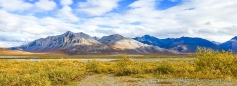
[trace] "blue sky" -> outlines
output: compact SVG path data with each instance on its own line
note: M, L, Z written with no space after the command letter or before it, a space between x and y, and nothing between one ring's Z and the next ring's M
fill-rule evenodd
M0 0L0 47L18 46L29 42L39 38L43 38L49 36L57 35L67 32L65 31L83 32L92 36L96 36L100 37L113 34L120 34L129 37L143 36L143 35L147 34L161 38L175 38L184 36L204 38L213 41L224 42L237 35L237 9L237 1L231 0L157 0Z

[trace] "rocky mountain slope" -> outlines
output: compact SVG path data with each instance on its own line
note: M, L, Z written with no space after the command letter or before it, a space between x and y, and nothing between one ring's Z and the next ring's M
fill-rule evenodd
M194 53L196 51L197 47L203 47L210 48L214 50L221 50L220 46L212 42L205 39L199 38L184 37L178 38L171 38L163 39L159 39L155 37L147 35L146 35L142 37L138 37L134 38L136 40L146 44L157 46L159 46L159 47L168 49L173 50L184 53Z
M198 47L202 47L209 48L215 50L220 50L221 48L216 44L205 39L199 38L183 37L175 39L172 41L167 43L165 47L164 45L164 48L175 50L181 52L188 53L192 53L196 52L197 48Z
M58 52L75 53L77 52L82 53L90 53L95 52L102 49L103 50L108 48L105 46L101 46L103 45L96 40L90 36L86 34L81 32L79 33L75 33L68 31L67 32L61 35L55 36L50 36L46 38L41 38L29 43L25 45L19 46L21 47L15 47L11 49L17 49L25 51L34 52ZM82 48L84 49L81 49ZM92 48L94 49L91 49Z
M145 36L133 38L136 40L145 44L157 46L162 46L166 44L160 39L153 36L147 35L143 35Z
M129 50L129 52L147 53L178 53L170 50L165 49L155 46L147 45L137 41L133 39L124 37L118 34L113 34L115 35L106 36L102 37L99 41L100 42L106 45L107 45L112 48L116 50Z
M237 51L237 36L234 37L230 40L221 44L220 45L222 49L227 51L231 50L231 51L236 53Z
M95 37L91 37L91 36L81 32L79 33L75 33L68 31L65 33L60 35L54 36L50 36L46 38L41 38L19 47L13 47L10 49L17 50L21 50L31 52L61 52L69 54L105 54L122 53L147 54L151 53L162 54L186 53L193 53L196 51L197 47L203 47L210 48L214 50L232 50L233 52L237 52L237 36L228 41L224 43L218 43L204 39L200 38L185 37L175 38L160 39L153 36L145 35L141 37L131 38L129 38L116 34L111 35L102 37L103 38Z
M92 37L86 34L81 32L79 33L75 33L68 31L67 32L61 35L55 36L50 36L46 38L41 38L31 42L25 45L23 45L19 47L15 47L11 48L11 49L27 51L32 52L61 52L69 54L102 54L121 53L147 53L145 54L154 53L167 53L165 54L177 53L177 52L170 50L165 49L155 46L147 45L139 42L130 38L127 38L117 34L108 36L105 36L100 39L97 37Z

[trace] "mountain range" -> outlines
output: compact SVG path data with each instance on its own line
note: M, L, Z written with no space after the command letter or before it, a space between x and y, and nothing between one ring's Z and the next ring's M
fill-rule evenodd
M27 44L19 46L20 47L13 47L9 49L15 50L19 50L31 52L57 52L68 54L115 54L119 53L140 54L171 54L190 53L194 53L199 45L199 47L204 47L209 48L215 50L232 50L233 52L237 52L237 36L231 39L231 40L224 43L218 43L210 41L205 39L199 38L188 37L172 38L160 39L156 37L148 35L145 35L141 37L130 38L117 34L115 34L107 36L103 36L102 38L96 37L92 37L89 35L82 32L76 33L70 32L72 31L68 31L65 33L60 35L54 36L50 36L46 38L41 38L33 41Z
M21 50L31 52L57 52L69 54L111 54L122 53L141 54L146 54L159 53L170 54L174 54L178 53L178 52L171 50L166 49L155 46L144 44L133 39L124 37L118 34L115 34L107 36L102 37L101 39L97 37L92 37L86 34L81 32L79 33L74 33L70 31L67 31L67 32L61 35L54 36L50 36L46 38L41 38L24 45L17 47L13 47L10 49L17 50Z
M223 50L227 51L231 50L231 51L236 53L237 51L237 36L234 37L230 40L221 44L220 43L220 48L221 46Z
M145 36L133 38L136 40L142 42L142 43L151 45L158 46L162 48L163 48L176 51L183 53L192 53L196 52L197 48L197 47L201 47L210 48L214 50L221 50L221 47L217 44L213 42L209 41L205 39L199 38L185 37L175 38L159 39L153 36L145 35Z

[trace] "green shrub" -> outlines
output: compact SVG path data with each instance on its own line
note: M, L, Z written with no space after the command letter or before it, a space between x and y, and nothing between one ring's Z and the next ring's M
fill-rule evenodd
M156 69L155 69L157 73L164 74L168 74L173 73L175 69L170 63L166 62L161 62L163 63L160 63Z
M49 80L53 83L51 84L58 85L58 84L65 85L69 84L73 81L78 81L84 78L85 77L85 73L84 71L80 71L72 68L73 69L57 69L51 70L48 72L48 76Z
M86 67L88 72L99 73L108 73L109 71L109 67L107 67L100 62L99 62L95 60L94 60L90 62L88 62L86 63Z
M237 58L236 54L231 53L233 52L225 51L220 52L218 51L214 51L210 49L202 48L198 48L197 55L198 61L197 59L194 63L196 64L196 71L209 72L213 73L211 74L222 75L232 75L230 76L234 75L236 76L237 59Z
M118 60L117 64L116 62L116 68L117 66L116 72L115 70L116 75L123 76L134 74L142 73L141 72L141 68L133 61L128 57L126 55L122 58L124 59Z
M214 51L210 49L202 48L198 48L198 52L194 55L197 56L197 60L193 61L188 61L184 60L176 61L178 60L155 62L135 62L125 55L122 59L120 59L116 62L99 62L94 60L89 62L71 61L69 60L51 61L29 62L25 61L5 61L7 60L1 61L0 59L0 86L35 86L70 85L74 83L79 81L89 74L100 73L113 73L119 76L131 76L146 77L171 78L209 78L213 79L220 78L225 78L227 77L233 79L237 79L237 55L230 52L226 52L224 51L220 52L218 51Z
M78 81L84 78L86 74L85 73L85 69L84 69L82 64L81 63L70 61L64 60L62 61L52 61L32 62L25 62L5 61L1 61L0 68L0 86L42 86L61 85L68 85L76 81Z

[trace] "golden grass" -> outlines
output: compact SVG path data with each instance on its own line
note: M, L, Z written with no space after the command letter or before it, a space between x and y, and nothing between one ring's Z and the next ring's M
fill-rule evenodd
M9 56L20 55L31 55L35 53L26 52L17 50L11 50L0 48L0 55L3 56L7 56L11 55Z
M69 61L65 60L63 61L52 61L32 62L27 62L7 61L1 61L0 66L0 86L20 86L24 85L31 86L42 86L61 85L67 85L72 83L70 82L81 80L85 75L85 67L82 66L80 62L76 61Z
M236 80L237 76L237 55L230 52L225 52L211 51L213 50L203 48L202 50L200 47L196 55L198 59L194 61L180 60L168 60L157 62L136 62L132 61L129 57L125 55L124 58L120 59L116 62L100 62L95 60L87 62L82 62L75 60L65 60L32 62L4 61L0 61L0 86L11 85L15 86L22 85L28 85L30 86L35 85L39 86L60 85L71 85L75 83L73 82L78 82L86 76L93 74L113 74L119 76L130 76L134 77L147 78L151 77L156 78L184 78L197 79L195 78L202 79L229 79Z
M66 54L58 53L38 53L28 52L17 50L12 50L1 48L0 49L0 56L16 56L17 59L17 56L31 56L35 58L36 57L38 57L38 59L43 58L43 59L52 58L66 57L67 55ZM21 57L22 60L22 58L29 59L31 58L29 57ZM9 59L7 58L1 57L4 59Z

